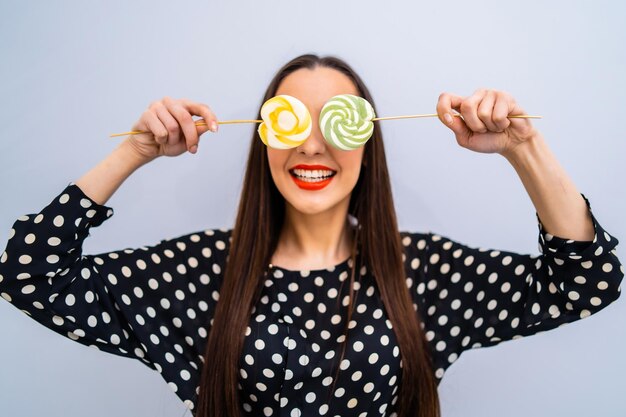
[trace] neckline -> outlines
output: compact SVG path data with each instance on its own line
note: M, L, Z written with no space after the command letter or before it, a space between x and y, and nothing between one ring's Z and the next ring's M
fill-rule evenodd
M270 270L276 270L280 271L284 274L305 274L302 276L307 276L313 274L319 274L324 273L341 271L349 269L349 264L351 259L351 255L348 258L344 260L337 264L329 266L325 268L309 269L301 269L297 270L289 269L274 264L270 264Z

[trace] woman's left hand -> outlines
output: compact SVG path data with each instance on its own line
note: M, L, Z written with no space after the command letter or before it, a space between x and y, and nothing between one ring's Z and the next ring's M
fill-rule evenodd
M510 154L516 147L538 133L529 119L515 118L508 119L508 116L525 114L524 110L517 104L512 96L505 92L487 89L480 89L467 98L448 93L441 93L437 105L437 113L440 120L454 132L458 144L473 151L485 153L498 153L504 155ZM452 110L456 110L462 117L454 116Z

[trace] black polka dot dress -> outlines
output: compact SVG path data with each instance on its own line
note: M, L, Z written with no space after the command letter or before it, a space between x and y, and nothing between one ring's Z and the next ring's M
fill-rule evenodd
M113 215L113 208L95 203L72 182L40 213L22 216L13 224L6 249L0 257L0 296L55 332L85 345L138 360L157 371L193 413L205 347L221 285L230 236L229 230L207 230L162 241L155 245L94 255L82 255L82 244L90 231ZM375 416L396 415L402 366L398 344L374 280L365 266L356 271L352 320L346 323L351 262L347 260L327 270L294 271L275 266L269 268L260 300L253 310L240 361L238 385L243 416ZM540 231L539 240L542 255L534 256L469 247L435 234L402 233L407 288L420 315L433 360L436 379L440 382L447 368L466 350L535 334L592 315L618 298L623 271L614 250L618 240L605 232L593 217L595 235L592 242L567 241ZM349 328L346 352L340 361L345 324Z

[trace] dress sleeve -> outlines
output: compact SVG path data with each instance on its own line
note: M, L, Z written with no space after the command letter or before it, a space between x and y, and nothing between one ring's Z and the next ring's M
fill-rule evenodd
M538 216L540 255L534 256L503 251L472 248L436 234L405 234L402 241L406 247L405 267L408 273L407 283L423 321L427 338L432 346L440 375L466 349L491 346L504 341L531 335L589 316L601 310L619 297L623 270L614 250L619 241L603 229L594 217L586 197L595 232L593 241L577 241L567 240L546 233Z
M206 231L162 241L154 246L122 250L94 255L82 255L82 245L92 227L97 227L113 215L113 209L93 201L72 182L54 200L39 213L20 216L9 231L9 240L0 260L0 296L46 327L79 343L118 355L138 359L151 368L163 373L163 367L186 369L203 353L203 341L207 335L207 323L212 316L217 299L228 237L226 231Z

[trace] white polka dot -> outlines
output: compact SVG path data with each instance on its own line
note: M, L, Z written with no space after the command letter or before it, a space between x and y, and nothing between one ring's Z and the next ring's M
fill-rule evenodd
M586 261L581 263L581 266L586 269L590 269L592 266L593 265L592 261Z
M597 283L597 288L601 290L606 290L608 287L608 283L605 281L601 281Z
M191 376L190 372L186 370L182 370L180 373L181 378L186 381L190 379Z
M602 270L607 273L611 272L613 268L612 264L608 263L604 263L602 266Z
M536 315L540 312L540 307L539 303L535 302L532 307L532 313Z
M19 263L26 265L26 264L30 264L32 260L31 256L27 255L21 255L19 258Z
M24 294L30 294L34 292L36 288L34 285L27 285L23 287L21 291Z
M73 306L75 303L75 298L73 294L68 294L65 298L65 303L69 306Z
M593 306L597 306L601 305L602 300L598 297L592 297L590 301Z
M555 305L551 305L548 310L551 317L554 318L558 317L560 314L560 312L558 306Z
M64 222L64 220L63 216L59 215L58 215L54 218L53 223L54 225L58 227L59 227L63 226Z

